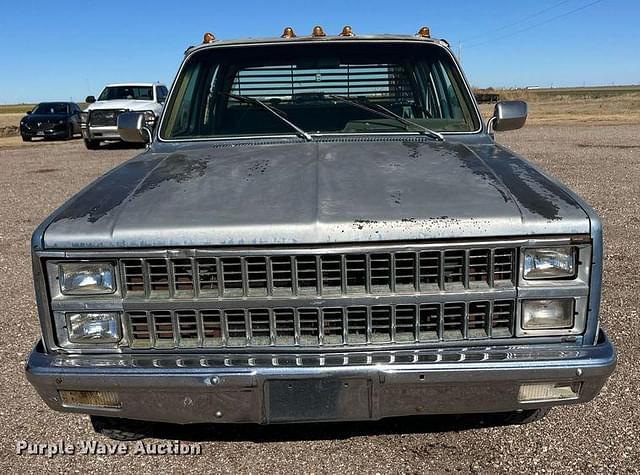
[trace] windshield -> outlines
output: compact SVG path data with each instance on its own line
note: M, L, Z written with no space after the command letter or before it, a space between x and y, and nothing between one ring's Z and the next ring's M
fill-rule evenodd
M205 50L195 54L185 65L177 81L164 118L160 136L167 139L228 137L239 136L291 135L292 127L259 103L266 104L308 134L337 133L415 133L420 127L439 132L470 132L479 129L478 117L468 92L449 54L440 47L426 44L341 42L330 44L323 43L250 46ZM385 109L400 117L405 123L389 114L379 114ZM419 127L411 127L409 121Z
M99 101L124 99L135 100L142 100L153 101L153 86L124 86L113 86L107 87L103 90L98 99Z
M68 104L64 103L41 103L34 109L32 113L39 115L53 115L68 114Z

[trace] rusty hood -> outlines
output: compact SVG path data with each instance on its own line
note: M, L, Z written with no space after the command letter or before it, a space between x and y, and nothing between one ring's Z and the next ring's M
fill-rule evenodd
M408 138L404 140L367 141L329 140L305 143L234 145L190 144L169 153L147 152L109 172L68 201L49 218L43 239L44 248L96 248L334 243L346 242L417 240L580 233L589 233L589 219L577 199L560 185L545 176L527 162L494 144L467 145L454 141L442 142Z

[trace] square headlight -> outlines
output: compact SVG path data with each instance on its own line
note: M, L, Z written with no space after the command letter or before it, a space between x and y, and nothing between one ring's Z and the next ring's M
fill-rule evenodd
M558 299L524 300L522 304L522 328L525 330L539 330L564 329L573 327L574 322L575 302L572 298Z
M81 313L67 313L66 316L69 341L75 343L117 343L121 338L119 312L83 312Z
M114 276L114 268L113 264L106 262L99 262L95 263L85 262L70 262L59 264L60 291L65 295L83 295L110 294L115 292L116 288Z
M569 279L575 277L577 269L576 260L576 247L557 247L555 248L533 248L524 250L524 264L523 277L528 280L549 279Z

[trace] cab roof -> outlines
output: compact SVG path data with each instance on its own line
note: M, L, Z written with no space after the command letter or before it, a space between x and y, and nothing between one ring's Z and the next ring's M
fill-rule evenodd
M122 87L126 86L135 87L148 87L164 85L160 83L148 82L127 82L125 83L118 83L108 84L104 87Z
M365 35L343 36L336 35L316 36L275 37L263 38L247 38L223 40L218 40L189 47L184 54L199 50L222 47L229 47L255 45L320 43L361 42L406 42L435 44L440 46L449 47L449 43L445 40L413 35L381 34L375 35Z

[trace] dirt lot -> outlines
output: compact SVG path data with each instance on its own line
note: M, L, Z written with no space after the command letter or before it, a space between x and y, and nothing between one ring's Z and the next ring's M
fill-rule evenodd
M189 430L170 428L159 434L165 438L201 441L202 456L59 456L52 458L14 455L17 440L45 443L107 440L94 434L86 417L53 413L42 402L23 376L23 364L38 333L32 294L28 246L31 230L68 196L106 170L138 152L134 150L115 148L88 153L80 141L0 148L0 182L4 198L0 205L0 286L3 295L0 310L0 328L7 342L1 347L0 376L3 403L0 412L0 466L15 473L27 472L114 471L148 473L160 471L273 472L447 472L586 471L591 472L636 471L640 463L640 401L639 390L640 329L638 311L640 285L632 270L640 267L640 125L584 126L535 126L502 135L498 139L542 166L591 202L604 219L606 242L602 323L619 350L619 366L600 396L588 405L554 409L545 420L527 426L485 427L478 418L413 418L362 424L310 425L261 427L251 426L199 427Z

